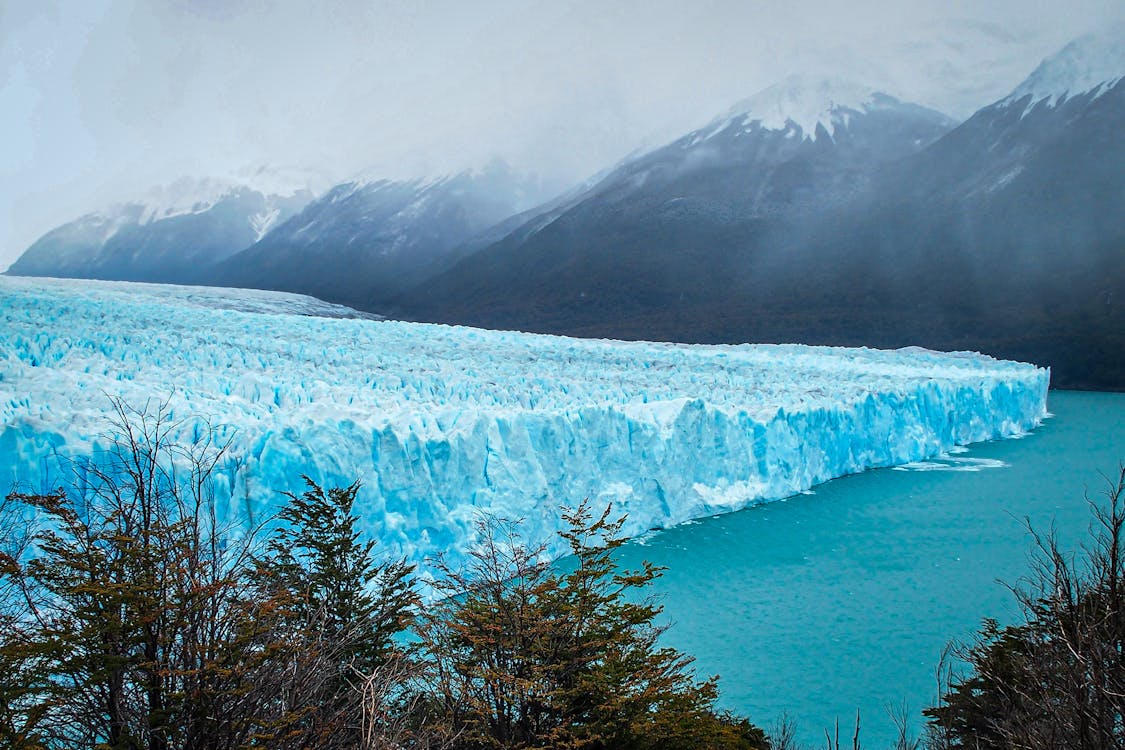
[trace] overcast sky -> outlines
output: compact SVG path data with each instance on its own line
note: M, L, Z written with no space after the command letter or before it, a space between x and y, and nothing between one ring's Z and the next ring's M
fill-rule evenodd
M734 103L792 73L839 73L960 118L1008 93L1043 58L1079 34L1125 19L1125 1L1071 0L1065 3L1028 0L804 0L679 0L586 0L284 1L246 0L0 0L0 269L5 268L37 237L60 223L184 176L228 176L264 164L305 170L322 184L362 171L394 177L428 176L483 163L495 156L552 179L579 180L638 149L656 146L706 122Z

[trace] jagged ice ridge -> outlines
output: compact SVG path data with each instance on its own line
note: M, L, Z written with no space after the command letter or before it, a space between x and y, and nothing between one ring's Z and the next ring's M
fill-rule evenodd
M202 419L210 420L232 449L216 475L221 512L229 519L260 518L283 501L280 491L301 491L301 473L327 484L363 483L357 507L365 531L416 562L442 552L455 564L472 541L472 526L482 511L522 520L529 540L550 540L559 526L557 507L589 498L629 513L628 534L792 495L835 476L931 458L958 445L1024 433L1045 416L1048 371L972 353L945 354L919 349L888 351L784 345L700 346L579 339L432 325L298 315L290 294L272 309L257 296L252 313L238 308L239 291L98 282L0 277L0 481L46 490L65 479L66 458L89 456L103 444L109 395L136 406L167 397L182 441L198 439ZM311 301L301 311L330 316L334 309Z

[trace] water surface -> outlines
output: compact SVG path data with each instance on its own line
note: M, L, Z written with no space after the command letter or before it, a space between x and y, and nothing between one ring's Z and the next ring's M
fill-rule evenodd
M631 566L645 558L668 568L657 586L673 624L667 642L697 657L700 673L721 675L722 704L767 725L784 710L799 722L803 741L823 745L823 729L838 717L847 726L861 710L865 747L887 747L893 730L885 706L906 700L915 716L935 697L934 669L948 640L970 636L985 616L1010 621L1015 614L1011 593L996 579L1014 583L1026 571L1029 547L1024 518L1040 529L1056 523L1063 538L1080 541L1090 521L1083 492L1099 496L1107 485L1100 473L1113 474L1125 456L1125 395L1051 391L1048 407L1054 416L1025 438L975 445L942 461L863 473L826 483L807 495L651 534L624 547L623 560Z

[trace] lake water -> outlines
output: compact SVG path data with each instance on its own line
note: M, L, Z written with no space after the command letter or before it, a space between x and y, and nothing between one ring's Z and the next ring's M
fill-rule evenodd
M1090 521L1083 493L1100 496L1108 484L1098 472L1113 475L1125 456L1125 394L1050 392L1049 409L1054 416L1024 438L976 445L933 465L871 471L825 483L811 494L650 534L622 549L623 562L634 567L644 558L668 568L657 587L673 625L666 642L697 657L700 674L720 674L721 703L766 727L784 711L799 723L801 741L823 747L823 730L838 718L849 741L857 707L861 711L864 747L889 747L894 731L885 706L905 700L918 726L921 711L936 695L934 670L949 639L970 637L985 616L1010 621L1015 612L1011 594L997 579L1013 583L1026 572L1029 549L1024 517L1043 530L1055 522L1064 540L1081 541Z

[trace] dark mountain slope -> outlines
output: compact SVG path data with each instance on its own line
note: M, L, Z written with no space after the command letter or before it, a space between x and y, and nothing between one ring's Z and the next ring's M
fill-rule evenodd
M573 331L630 316L662 316L672 307L688 307L716 300L714 295L771 261L767 249L789 245L802 222L810 215L823 216L866 191L879 167L936 139L952 125L940 114L850 85L792 81L747 101L707 127L621 167L567 207L538 218L403 299L402 311L420 318L557 331ZM801 119L770 117L779 105L807 98L824 100Z
M205 269L257 241L273 224L287 220L313 198L310 192L299 188L279 195L248 186L212 180L182 180L153 196L151 201L125 204L106 211L90 214L52 230L28 248L7 272L14 275L45 276L176 283L199 283L205 279Z
M372 311L381 311L391 297L450 266L477 246L469 244L478 234L544 198L534 181L518 177L500 163L482 171L463 173L439 180L398 182L386 180L348 183L336 186L258 242L217 266L209 276L210 283L298 292Z
M1125 85L1113 79L1087 88L1071 86L1055 94L1027 85L924 148L928 138L906 138L908 118L896 117L903 129L869 125L871 110L833 108L835 131L810 141L765 127L697 133L620 170L562 215L532 233L515 234L469 258L402 301L402 311L423 319L581 335L707 342L778 341L889 347L919 345L942 349L972 349L1052 366L1055 386L1125 389L1125 141ZM1051 86L1068 86L1064 76L1051 74L1050 60L1036 73ZM691 152L716 140L716 158Z
M772 319L780 314L811 316L831 306L850 331L877 345L919 344L941 348L968 348L1052 366L1056 386L1125 389L1125 182L1119 166L1125 163L1125 140L1119 124L1125 120L1125 85L1118 84L1099 96L1086 92L1053 106L1021 99L988 107L918 157L906 161L879 186L870 203L828 225L815 226L802 238L788 272L738 290L757 299Z

